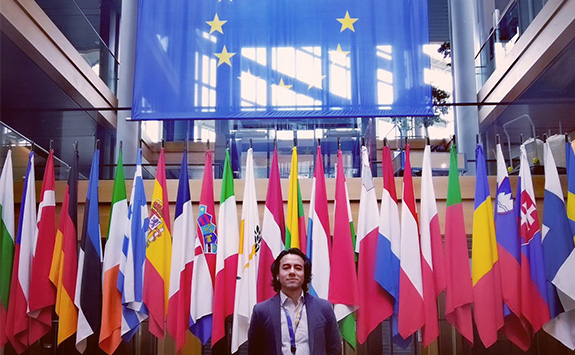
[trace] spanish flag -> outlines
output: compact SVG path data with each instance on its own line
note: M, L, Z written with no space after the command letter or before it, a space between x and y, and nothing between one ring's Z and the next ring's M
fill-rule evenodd
M78 152L76 148L74 154L73 161L68 180L65 196L63 201L53 254L50 272L50 279L57 289L55 309L59 319L57 342L58 346L66 339L75 333L77 329L78 310L74 304L74 298L76 290L77 266L77 202L78 198L77 191L78 172L77 168L78 160Z

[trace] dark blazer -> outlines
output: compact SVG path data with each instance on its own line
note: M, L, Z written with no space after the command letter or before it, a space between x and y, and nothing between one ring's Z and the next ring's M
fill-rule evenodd
M327 301L305 293L305 302L308 326L308 332L310 351L312 355L339 355L342 351L341 337L336 319L331 304ZM263 354L268 355L281 355L281 319L280 296L277 294L271 298L254 306L248 334L248 354L253 355Z

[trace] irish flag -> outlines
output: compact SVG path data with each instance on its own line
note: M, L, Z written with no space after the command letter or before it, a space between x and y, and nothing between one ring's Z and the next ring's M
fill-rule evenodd
M14 202L12 161L11 156L13 151L9 148L0 177L0 277L0 348L4 346L7 342L6 331L6 319L8 310L9 296L14 254Z
M169 281L171 260L172 242L170 232L170 225L169 204L166 181L164 156L165 152L162 147L158 163L154 188L151 204L151 210L146 243L146 259L144 271L144 287L143 300L149 312L149 331L158 338L163 339L164 335L165 318L167 311L168 303Z
M359 298L357 277L355 265L354 245L355 241L355 229L353 223L343 165L342 151L338 150L334 211L334 228L330 262L330 274L328 300L334 304L334 312L338 321L343 339L355 348L356 344L356 333L355 312L358 308Z
M122 250L122 244L124 236L124 232L128 222L128 210L126 189L123 166L122 154L122 150L119 150L112 197L108 232L103 264L103 283L102 316L99 343L101 349L110 355L116 350L122 340L121 335L122 309L122 296L117 286Z
M285 244L286 248L290 248L295 247L300 249L305 252L307 247L306 245L307 241L305 226L305 220L302 200L298 178L298 165L297 148L293 146L292 151L291 166L289 184L287 212L286 237Z
M271 285L271 275L270 268L277 255L284 249L285 233L285 220L278 161L277 153L277 149L274 148L266 198L262 229L262 239L259 253L257 291L258 302L264 301L276 294Z
M225 337L225 321L227 317L233 314L238 260L239 242L239 230L238 226L236 202L234 192L233 173L232 173L229 149L227 149L222 180L222 186L218 220L219 234L218 249L216 259L216 275L214 291L214 304L212 334L212 346Z

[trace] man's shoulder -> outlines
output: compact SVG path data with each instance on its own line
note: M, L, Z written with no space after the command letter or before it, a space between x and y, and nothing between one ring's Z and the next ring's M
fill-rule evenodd
M262 311L267 309L274 304L277 303L279 304L276 299L280 297L277 294L272 297L264 301L257 303L254 307L254 312L257 311Z
M314 296L313 295L308 293L306 296L306 302L309 304L313 304L315 308L316 307L323 310L325 309L330 310L332 310L332 306L330 302L324 299Z

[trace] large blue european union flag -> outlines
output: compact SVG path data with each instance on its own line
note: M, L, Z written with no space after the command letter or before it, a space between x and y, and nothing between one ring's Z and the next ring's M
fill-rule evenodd
M427 0L140 0L137 39L133 108L133 119L215 119L404 116L432 116L431 88L424 81L424 69L429 67L429 59L423 52L423 45L428 42Z

